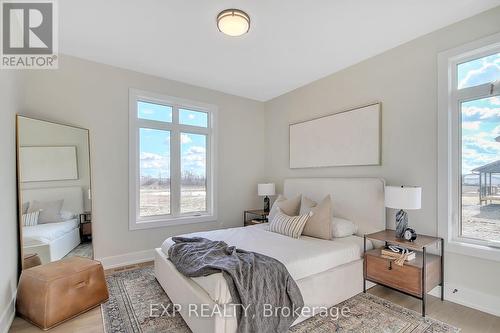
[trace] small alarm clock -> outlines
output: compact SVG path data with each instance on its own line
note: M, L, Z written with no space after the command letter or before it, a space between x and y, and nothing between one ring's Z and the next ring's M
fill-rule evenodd
M406 229L403 236L405 240L409 241L413 241L417 238L417 234L414 229L410 228L406 228Z

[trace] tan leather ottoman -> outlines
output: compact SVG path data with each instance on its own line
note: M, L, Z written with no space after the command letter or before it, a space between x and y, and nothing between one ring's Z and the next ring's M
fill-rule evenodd
M109 295L102 266L100 262L80 257L72 257L24 270L21 275L18 289L17 302L17 311L20 316L41 328L46 330L93 308L106 301Z

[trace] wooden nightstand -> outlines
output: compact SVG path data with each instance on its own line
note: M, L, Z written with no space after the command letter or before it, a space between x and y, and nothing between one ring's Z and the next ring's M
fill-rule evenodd
M426 297L427 293L437 286L441 286L441 300L444 300L444 240L441 238L422 235L418 235L417 239L412 242L397 238L394 230L388 230L366 235L364 237L364 270L363 291L366 292L366 281L370 281L398 291L416 298L422 300L422 316L425 316ZM366 251L366 239L382 241L387 245L398 245L407 248L416 252L416 259L410 261L406 261L403 266L398 266L390 259L383 258L381 255L381 249L377 249ZM427 254L429 246L440 245L441 255Z
M263 223L267 223L267 217L269 214L269 212L265 212L264 210L246 210L243 215L244 217L244 226L249 226ZM257 221L262 221L260 222L255 222Z
M92 221L91 214L90 212L87 212L80 214L80 237L82 242L87 241L91 241L92 239Z

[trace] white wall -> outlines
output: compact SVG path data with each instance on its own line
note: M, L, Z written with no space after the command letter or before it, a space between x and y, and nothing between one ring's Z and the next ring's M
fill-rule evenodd
M91 203L87 194L90 187L89 143L88 136L88 131L78 128L41 121L36 119L20 118L19 125L19 142L20 146L76 146L77 160L78 179L72 180L45 181L37 182L21 182L21 190L29 189L77 186L82 187L84 206L85 211L91 211Z
M423 186L422 210L409 212L410 223L420 233L437 235L437 56L439 52L500 31L500 6L489 11L422 37L272 100L266 103L266 170L269 180L281 184L286 177L373 176L385 177L388 184L408 184ZM288 166L288 124L343 110L376 101L382 102L382 165L373 167L346 167L290 170ZM500 270L498 263L448 253L446 263L446 280L449 284L446 293L456 287L460 291L450 297L460 298L462 293L490 294L500 310L500 289L498 285ZM388 215L388 226L394 227L392 210ZM476 304L485 301L475 297Z
M243 225L242 214L244 209L259 207L260 201L256 194L256 184L263 179L264 108L262 103L139 73L68 56L61 56L58 71L33 71L24 73L25 96L21 111L25 115L75 125L90 129L92 182L93 190L93 239L96 258L105 258L104 262L109 265L117 264L131 258L122 257L112 258L132 252L148 250L159 246L168 236L200 230ZM218 205L219 222L133 231L128 231L128 99L129 87L202 102L218 106L218 158L216 168L217 173ZM152 252L146 251L132 257L139 260Z
M1 154L0 173L0 228L1 232L0 247L1 260L0 269L0 333L7 332L14 314L14 301L17 285L18 263L18 235L17 212L16 177L15 123L15 114L17 110L19 102L19 88L18 84L17 73L12 71L0 70L0 148Z

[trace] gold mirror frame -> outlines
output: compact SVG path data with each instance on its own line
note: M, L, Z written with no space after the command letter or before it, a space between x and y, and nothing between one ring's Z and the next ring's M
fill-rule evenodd
M89 129L78 126L61 123L40 118L17 114L16 117L16 136L15 140L16 148L16 177L17 199L17 206L18 240L18 276L20 276L22 271L24 268L24 256L22 236L23 236L22 211L22 202L20 168L20 139L19 122L20 118L24 118L28 119L41 121L57 125L65 126L86 131L87 133L87 137L89 165L89 178L90 196L92 199L90 203L91 212L93 213L93 194L92 167L90 131ZM92 238L92 248L94 252L94 244Z

